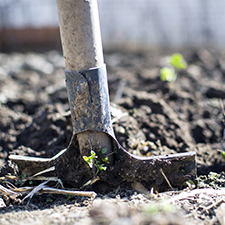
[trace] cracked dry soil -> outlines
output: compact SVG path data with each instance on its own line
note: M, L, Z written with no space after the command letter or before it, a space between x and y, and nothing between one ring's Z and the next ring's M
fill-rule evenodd
M196 155L198 178L197 189L192 190L188 188L184 190L170 191L163 193L147 193L136 187L130 191L119 187L109 193L99 193L95 199L80 197L63 196L46 194L36 195L32 198L29 207L6 196L2 196L2 201L7 206L0 208L0 224L125 224L225 224L223 218L224 213L225 177L224 172L225 164L221 154L224 128L222 111L220 101L224 102L225 96L225 52L211 49L181 50L188 65L187 69L179 72L177 80L173 83L160 81L159 71L165 64L165 57L171 55L174 51L165 51L156 50L147 52L131 53L113 52L105 53L105 61L107 65L112 118L114 130L118 140L125 149L134 154L142 156L159 155L195 151ZM0 54L0 155L1 177L14 172L7 161L9 154L16 154L40 157L51 157L68 146L71 137L72 131L64 74L64 61L61 53L54 51L40 53L22 53ZM1 184L6 185L2 179Z

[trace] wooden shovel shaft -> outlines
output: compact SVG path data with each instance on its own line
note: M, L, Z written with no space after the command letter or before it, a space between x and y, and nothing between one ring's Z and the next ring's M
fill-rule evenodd
M80 71L85 69L97 67L101 67L104 63L100 28L97 3L97 0L57 0L58 13L63 53L65 59L66 69L68 71ZM112 147L111 138L106 134L101 132L89 131L84 131L86 132L78 133L77 135L80 151L82 155L88 155L92 149L97 152L101 151L105 147L107 150L107 154L112 153ZM112 156L110 156L108 161L112 162ZM71 107L71 111L76 109Z
M97 0L57 0L58 15L59 19L61 39L62 43L63 53L65 60L66 66L66 70L71 71L78 71L89 68L97 67L103 65L104 62L103 57L102 45L97 4Z

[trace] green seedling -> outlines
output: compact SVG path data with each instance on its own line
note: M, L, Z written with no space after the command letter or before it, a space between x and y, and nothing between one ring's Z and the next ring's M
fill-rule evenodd
M75 197L72 195L66 195L66 200L68 201L72 199L73 198Z
M184 186L186 186L190 188L190 189L194 189L195 187L195 183L191 180L186 181L184 182Z
M224 150L221 154L224 161L225 161L225 153Z
M188 180L188 181L191 185L195 185L195 184L192 180Z
M105 156L102 158L102 162L109 164L108 158L109 157Z
M118 153L116 145L113 150L113 152L117 154Z
M103 148L101 152L103 154L105 154L107 152L107 148Z
M18 180L18 182L17 183L21 186L23 184L22 180Z
M21 180L22 178L23 180L27 178L27 174L22 174L21 176Z
M171 57L170 56L168 60L170 65L176 69L179 70L186 69L187 65L185 61L184 60L182 55L178 53L173 54Z
M134 108L129 111L131 115L136 115L137 114L137 110L138 109Z
M22 186L26 180L27 176L27 174L21 174L21 175L18 181L17 182L18 184Z
M98 157L94 151L92 149L91 154L91 156L83 156L84 161L87 162L90 168L93 168L93 165L96 169L96 176L100 171L104 171L108 168L103 164L106 163L110 164L109 163L108 158L109 157L105 156L100 160L103 162L105 162L103 163L101 163L98 159ZM105 149L104 147L101 152L103 154L105 154L107 151L106 147Z
M90 168L93 168L94 162L94 158L96 157L96 153L92 150L91 152L91 156L83 156L84 161L87 162Z
M178 53L176 53L169 57L168 58L167 62L168 60L169 67L163 67L160 71L160 78L162 81L175 82L175 81L177 78L177 71L184 69L186 69L187 65L185 61L184 60L182 55Z
M53 202L52 195L50 193L50 196L46 198L46 202L49 203Z
M96 160L95 161L95 166L97 170L96 173L97 176L98 172L102 171L106 171L107 168L108 167L104 166L104 164L100 164L100 161Z
M160 71L160 79L163 81L174 82L176 80L177 76L177 75L173 68L163 67Z

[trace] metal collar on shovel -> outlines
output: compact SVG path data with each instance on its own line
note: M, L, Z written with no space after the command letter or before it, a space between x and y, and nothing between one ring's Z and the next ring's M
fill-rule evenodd
M104 64L99 22L97 4L97 0L57 0L58 11L62 44L66 67L66 81L71 113L73 124L73 135L70 143L67 149L63 150L52 158L39 158L11 155L9 158L17 164L20 172L28 175L32 175L50 168L54 168L44 176L56 176L61 179L66 186L80 188L89 181L96 180L97 175L99 180L94 183L94 188L100 191L106 191L119 186L128 186L139 181L147 190L153 187L160 191L164 191L173 188L182 189L186 181L191 180L195 180L196 172L195 153L193 152L163 156L151 157L140 157L132 155L122 148L115 137L111 121L106 69ZM83 158L85 156L90 159L92 154L92 162L88 164Z

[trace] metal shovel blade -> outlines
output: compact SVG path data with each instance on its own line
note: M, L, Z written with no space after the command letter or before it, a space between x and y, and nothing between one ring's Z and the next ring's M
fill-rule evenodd
M142 184L145 188L149 190L153 187L159 192L169 190L172 188L181 189L186 186L186 182L191 180L195 183L196 175L196 171L195 152L191 152L175 154L165 156L147 157L140 157L132 155L123 149L118 147L114 154L115 160L113 165L108 165L106 171L102 171L97 174L100 180L95 183L93 189L97 191L108 191L119 186L124 187L131 187L133 183L138 182ZM8 158L18 165L20 173L30 176L54 166L55 170L47 173L43 176L53 176L61 179L65 186L77 188L81 188L85 183L96 178L96 174L94 172L83 159L79 152L78 143L76 139L76 135L74 135L67 149L64 150L52 158L40 158L12 155Z

